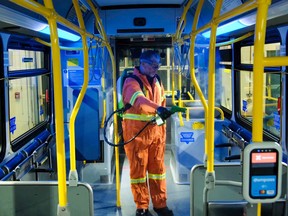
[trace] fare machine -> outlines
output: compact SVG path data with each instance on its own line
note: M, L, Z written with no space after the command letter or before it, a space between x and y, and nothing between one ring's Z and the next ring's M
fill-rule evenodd
M274 142L263 142L259 143L252 143L245 147L244 151L243 170L243 195L246 200L251 203L271 203L276 201L280 198L281 194L282 168L282 149L280 145Z

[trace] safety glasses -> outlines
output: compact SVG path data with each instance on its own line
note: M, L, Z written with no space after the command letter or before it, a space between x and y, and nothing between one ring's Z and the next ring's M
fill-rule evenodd
M155 62L149 61L151 60L142 59L141 62L144 62L148 64L154 69L159 69L161 67L161 63Z

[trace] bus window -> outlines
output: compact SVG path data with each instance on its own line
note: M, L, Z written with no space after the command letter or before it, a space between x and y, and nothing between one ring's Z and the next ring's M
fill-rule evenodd
M172 74L173 76L171 64L172 64L172 55L171 48L161 48L163 49L158 49L158 50L160 54L165 53L165 56L161 57L161 66L158 71L158 75L159 75L166 91L171 91L172 89L172 84L171 86L172 78ZM134 66L138 66L139 64L139 59L141 52L138 55L134 56L133 52L132 54L132 49L128 47L129 48L122 48L119 57L119 71L121 72L126 68L134 68ZM179 73L175 73L174 76L176 85L176 87L178 83ZM186 87L186 82L187 78L183 76L182 85ZM156 49L152 47L150 48L146 48L149 49Z
M220 101L220 105L230 111L232 111L232 78L231 74L232 58L232 49L231 45L226 45L228 46L223 46L219 47L219 59L220 57L219 64L219 84L221 81L221 89L223 90L218 91L219 95L221 95Z
M241 47L241 64L253 64L254 58L254 46L243 46L245 47ZM264 55L265 57L278 56L280 55L280 43L273 43L269 44L265 44L264 47Z
M279 74L271 74L267 73L265 77L265 109L264 124L264 128L278 136L280 136L280 113L278 109L278 100L281 96L281 84L280 86L281 80L281 75Z
M278 98L281 97L281 78L280 73L277 73L280 68L269 68L271 69L265 68L264 78L263 99L264 97L263 108L263 126L266 131L270 132L277 136L280 136L280 117L278 109ZM240 104L241 116L248 120L252 122L253 98L253 72L250 70L240 70ZM241 48L241 64L253 64L254 46L246 46ZM269 44L265 44L264 49L264 57L280 56L280 43L273 43Z
M9 71L21 70L34 69L43 69L44 67L44 52L38 51L25 50L21 50L9 49Z
M9 49L9 112L10 134L10 140L15 148L18 144L14 142L19 138L25 136L26 133L42 125L48 121L49 113L49 90L50 76L47 70L42 70L45 68L44 61L44 51L39 51L25 50Z
M231 69L225 68L220 68L220 71L222 79L222 91L218 92L221 94L221 106L225 107L226 108L231 111L232 111L232 88L231 73Z
M281 94L280 89L281 78L280 74L268 73L264 73L264 85L263 96L264 100L263 109L263 127L267 130L280 137L280 116L278 110L278 98ZM253 97L253 76L252 72L248 71L240 71L240 81L241 95L240 93L241 116L247 119L252 122Z
M42 87L47 84L48 79L47 76L34 76L32 77L28 77L10 80L9 83L9 105L10 123L10 127L11 141L28 131L40 123L47 119L48 103L48 99L46 93L46 89Z

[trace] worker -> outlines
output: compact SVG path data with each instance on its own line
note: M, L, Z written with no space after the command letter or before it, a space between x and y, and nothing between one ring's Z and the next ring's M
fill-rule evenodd
M124 147L130 166L130 182L132 192L136 206L136 216L153 216L149 211L149 205L150 195L152 202L154 211L160 216L174 216L173 211L167 207L166 177L164 159L166 140L166 124L159 125L155 123L151 123L136 138ZM122 125L124 142L131 139L134 136L150 121L157 115L161 117L163 121L171 115L170 111L165 108L166 102L164 94L164 88L158 75L157 72L161 64L161 59L159 53L153 50L145 50L141 55L139 60L140 65L135 67L133 75L138 76L143 84L143 89L135 78L129 77L124 81L122 94L124 105L128 104L130 108L123 114L123 118Z

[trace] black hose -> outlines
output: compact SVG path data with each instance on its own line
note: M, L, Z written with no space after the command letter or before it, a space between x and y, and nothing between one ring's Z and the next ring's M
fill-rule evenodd
M123 113L131 107L130 103L129 105L128 103L124 108L116 110L110 115L104 123L104 139L107 144L114 147L121 147L131 142L132 141L143 132L145 128L155 120L154 118L148 122L147 123L140 131L135 134L132 138L125 142L119 142L118 144L110 142L107 138L106 133L106 131L107 125L112 116L116 113Z

